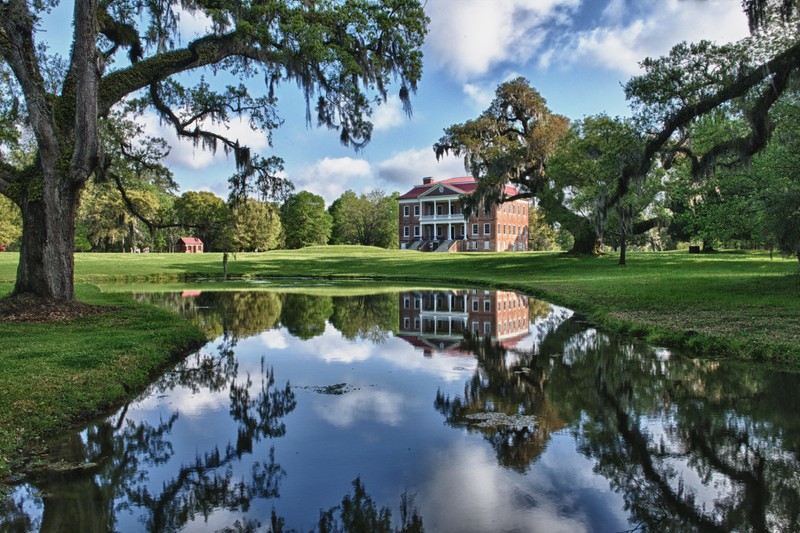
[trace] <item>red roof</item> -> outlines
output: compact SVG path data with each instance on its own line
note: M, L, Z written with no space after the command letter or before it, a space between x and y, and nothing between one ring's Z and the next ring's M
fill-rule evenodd
M199 245L203 245L203 241L198 238L192 237L183 237L179 239L179 242L186 244Z
M446 185L455 190L460 194L470 194L474 193L477 187L477 182L475 178L470 176L464 177L456 177L434 182L427 184L422 184L414 186L411 190L399 197L400 200L409 199L415 199L431 189L440 185ZM511 185L506 185L505 190L506 195L510 196L518 194L518 189Z

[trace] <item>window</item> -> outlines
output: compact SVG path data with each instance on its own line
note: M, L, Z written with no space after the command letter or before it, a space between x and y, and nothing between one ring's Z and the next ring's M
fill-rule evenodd
M405 237L409 237L410 235L409 226L404 226L404 235Z
M442 228L440 225L437 229L436 234L437 232L437 237L441 237L442 235Z
M414 214L415 216L419 216L420 212L420 207L419 205L415 205L414 208Z
M477 235L478 233L478 224L472 224L472 233L473 235Z
M485 322L484 323L484 333L485 335L489 335L491 332L491 323L487 321Z
M414 328L418 330L419 328L420 323L418 318L415 318L414 321Z
M419 237L420 235L420 226L415 226L414 233L415 237Z
M474 333L478 333L478 324L480 324L476 321L472 322L472 332Z
M484 311L486 312L490 312L491 310L491 301L489 300L485 300L484 303Z
M416 298L414 300L414 307L415 309L419 309L420 307L420 299Z
M404 305L404 308L407 309L410 307L410 299L407 297L405 297L403 301Z
M484 242L484 250L490 250L490 241L486 240Z
M408 217L409 215L409 206L407 205L403 207L403 215L404 217Z
M409 329L410 325L410 321L409 317L404 317L403 322L403 326L405 330Z
M478 299L473 299L472 302L472 310L473 312L477 312L479 308L479 303Z
M484 225L484 235L490 235L491 231L491 225L487 223L485 224Z

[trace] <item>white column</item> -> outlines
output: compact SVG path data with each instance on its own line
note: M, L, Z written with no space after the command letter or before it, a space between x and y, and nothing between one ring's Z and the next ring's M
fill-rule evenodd
M452 224L450 223L448 223L447 238L444 240L450 240L452 237Z

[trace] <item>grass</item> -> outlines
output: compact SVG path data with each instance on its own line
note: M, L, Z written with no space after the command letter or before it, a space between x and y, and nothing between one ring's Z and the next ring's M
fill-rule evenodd
M553 253L509 253L435 254L350 246L330 246L291 251L239 254L229 262L229 273L239 281L203 285L209 288L252 288L255 284L245 280L263 277L316 277L350 281L342 293L384 289L404 281L422 285L452 284L515 289L587 314L590 319L604 327L647 337L655 343L678 347L690 353L723 358L740 358L800 366L800 269L796 260L774 258L760 252L690 255L684 252L630 254L628 267L618 267L614 256L576 257ZM197 341L198 333L172 314L127 303L125 296L110 293L121 288L104 284L158 282L168 285L191 279L217 279L222 273L221 254L76 254L76 282L103 286L104 292L82 285L78 295L85 302L122 305L118 312L65 324L0 324L0 456L8 458L21 446L114 404L134 390L141 390L175 350ZM18 254L0 252L0 287L0 294L13 283Z
M12 470L18 470L29 458L28 451L37 449L45 437L105 412L143 390L168 363L189 350L197 347L206 339L200 331L173 314L150 306L136 304L121 294L103 294L94 286L77 286L77 293L81 300L90 303L114 307L110 312L90 317L77 318L68 322L34 323L0 323L0 470L0 480ZM10 291L11 285L0 285L0 296Z

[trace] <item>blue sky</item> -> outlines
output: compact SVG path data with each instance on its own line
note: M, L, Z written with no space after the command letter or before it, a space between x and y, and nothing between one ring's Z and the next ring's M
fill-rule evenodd
M707 39L721 43L739 39L747 34L747 23L737 0L426 0L425 9L432 21L425 46L424 75L412 100L414 112L410 119L403 114L395 96L375 110L373 141L360 153L340 145L335 131L306 127L304 98L292 83L279 88L279 113L285 122L273 137L273 148L268 148L263 134L252 132L246 124L233 123L228 131L262 154L283 156L287 175L298 189L321 194L329 204L348 188L360 193L375 189L404 192L427 175L443 178L465 175L462 161L451 158L437 163L431 147L447 126L476 117L489 103L498 84L517 76L524 76L547 99L550 109L573 119L604 112L612 116L629 113L621 85L638 71L638 62L648 56L662 56L677 42ZM168 163L183 191L207 189L223 197L227 195L227 178L233 171L233 161L222 153L212 154L176 138L152 116L144 116L150 131L165 137L173 146ZM63 25L65 5L45 25L44 40L65 41L70 37L59 32L72 30ZM203 28L204 21L184 14L181 20L183 34L189 38ZM235 81L224 74L215 79L211 73L206 73L208 81L224 83Z

